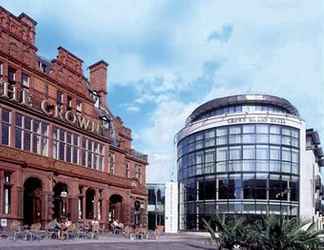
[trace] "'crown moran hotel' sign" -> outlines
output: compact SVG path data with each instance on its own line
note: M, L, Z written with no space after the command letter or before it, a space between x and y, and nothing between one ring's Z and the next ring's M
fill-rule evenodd
M41 101L40 109L43 113L50 117L56 118L85 130L92 132L100 135L103 127L102 121L95 120L91 120L72 110L67 110L63 107L58 105L47 99ZM2 80L0 80L0 97L19 104L32 108L32 97L27 89L18 90L15 85Z

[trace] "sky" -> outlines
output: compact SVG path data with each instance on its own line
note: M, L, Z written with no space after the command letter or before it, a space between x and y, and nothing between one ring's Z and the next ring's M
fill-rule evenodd
M185 118L199 105L209 100L226 95L253 93L276 95L287 99L297 107L308 128L316 128L319 132L324 146L324 0L257 0L235 1L209 0L203 1L175 0L125 0L115 1L85 0L57 1L41 0L0 0L0 5L17 15L24 12L37 20L37 45L40 55L50 59L57 55L57 47L62 46L84 60L84 71L87 76L87 67L101 59L109 62L108 99L109 107L116 116L120 116L124 122L133 132L133 144L136 149L149 155L149 166L147 170L148 182L164 182L176 178L176 149L173 136L184 126Z

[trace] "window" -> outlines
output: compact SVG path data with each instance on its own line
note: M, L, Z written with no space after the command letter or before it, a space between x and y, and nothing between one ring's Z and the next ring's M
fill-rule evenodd
M22 72L21 79L21 83L23 87L29 88L30 84L30 78L26 73Z
M270 149L270 160L280 160L280 147L271 146Z
M243 125L243 134L246 134L253 133L251 134L255 133L255 125Z
M64 96L63 92L58 90L57 93L57 98L56 102L57 100L57 105L62 105L64 102Z
M78 112L82 112L82 103L80 99L77 99L76 104L76 109Z
M62 160L70 163L79 164L85 167L91 168L102 171L104 162L104 147L101 143L97 143L97 142L70 132L61 128L55 127L53 129L53 155L54 159Z
M127 160L125 166L125 175L128 179L130 177L129 173L130 175L130 171L129 164L130 164Z
M287 200L288 189L287 185L287 181L280 180L278 175L273 177L278 179L273 179L272 177L269 181L269 199L272 200Z
M208 147L215 146L215 131L213 130L209 130L205 135L205 147Z
M9 66L8 69L8 82L11 83L15 83L16 79L16 70Z
M135 165L135 178L138 179L139 183L142 183L142 179L141 166L139 165Z
M72 100L73 100L71 96L67 96L67 109L70 110L72 109Z
M256 159L265 159L265 160L269 158L268 153L268 146L264 146L258 145L256 147Z
M239 146L235 146L237 147L230 147L229 150L229 159L232 160L237 160L241 159L241 147Z
M254 144L253 146L244 145L246 146L243 146L243 159L255 159L255 148Z
M16 113L15 141L15 146L16 148L36 153L41 155L48 156L48 124L39 120L37 120L19 113Z
M226 161L227 159L227 148L217 148L217 153L216 157L217 161Z
M199 181L199 192L198 197L199 195L199 200L215 200L216 198L216 184L215 180L206 180L202 181Z
M3 194L4 214L10 214L11 206L11 173L7 172L5 172L4 175L4 183Z
M9 145L10 132L11 122L11 113L9 110L3 109L1 111L1 144L5 145Z
M290 200L293 201L299 201L299 186L297 178L290 181Z
M110 162L109 167L110 167L109 170L110 175L115 175L115 155L116 154L112 153L110 155L110 160L109 164Z

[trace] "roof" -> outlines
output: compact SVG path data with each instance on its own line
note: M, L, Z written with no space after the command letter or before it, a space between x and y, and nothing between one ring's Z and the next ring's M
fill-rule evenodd
M223 107L236 105L245 104L249 105L250 104L271 105L285 109L288 113L297 116L299 116L298 110L286 99L270 95L250 94L244 95L236 95L214 99L203 104L196 108L187 119L187 123L193 122L196 118L205 113Z

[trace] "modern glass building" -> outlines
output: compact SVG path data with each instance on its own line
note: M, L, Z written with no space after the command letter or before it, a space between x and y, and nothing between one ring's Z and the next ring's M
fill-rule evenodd
M286 100L278 97L266 95L237 95L212 100L198 107L187 119L185 127L177 135L177 151L179 194L179 226L180 230L198 231L203 229L202 218L208 219L216 214L225 214L229 216L245 216L252 219L257 216L272 214L311 218L315 213L315 209L307 209L305 204L301 204L303 198L303 189L315 190L311 181L315 180L319 170L311 166L302 164L305 160L306 143L305 125L296 108ZM312 175L306 175L310 180L304 180L304 186L301 187L301 177L310 170ZM306 206L313 207L313 203Z
M157 226L164 226L165 224L165 184L150 183L146 185L148 192L148 209L147 207L148 215L148 229L151 230L155 230Z

